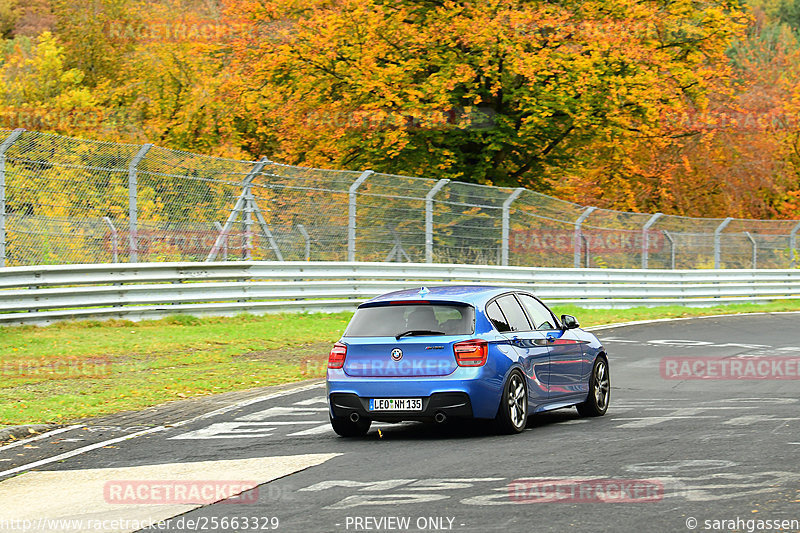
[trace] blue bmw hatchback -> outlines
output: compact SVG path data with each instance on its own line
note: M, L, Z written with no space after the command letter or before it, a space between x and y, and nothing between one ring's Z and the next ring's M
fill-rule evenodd
M372 421L396 422L410 420L441 423L454 418L494 419L502 433L523 432L529 414L573 406L584 416L605 415L610 399L610 378L607 355L599 340L592 334L582 330L574 317L562 314L560 320L538 299L526 291L487 286L447 286L393 292L372 299L359 306L340 341L336 343L329 354L327 376L327 394L332 428L341 436L359 436L367 433Z

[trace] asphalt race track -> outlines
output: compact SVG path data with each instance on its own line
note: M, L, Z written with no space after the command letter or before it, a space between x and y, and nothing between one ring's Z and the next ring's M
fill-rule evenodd
M338 438L328 426L323 384L314 383L252 400L188 422L165 420L130 426L80 425L32 442L0 447L0 531L132 531L140 524L165 520L145 531L576 531L580 532L729 531L795 531L800 529L800 392L800 313L702 318L617 327L596 331L609 352L612 384L611 407L605 417L582 420L573 408L534 416L521 436L496 436L485 424L375 425L365 439ZM198 504L176 495L178 484L185 489L214 486L209 502L257 485L238 496L239 501ZM706 379L686 379L689 367ZM72 518L83 522L47 522Z

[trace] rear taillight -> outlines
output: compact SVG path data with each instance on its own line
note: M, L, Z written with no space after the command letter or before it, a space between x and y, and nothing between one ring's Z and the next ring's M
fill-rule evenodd
M454 352L457 364L463 367L473 367L482 366L486 363L488 351L488 345L486 341L478 339L459 342L453 345Z
M333 369L339 369L343 367L345 361L347 350L347 346L344 344L336 342L332 348L329 354L328 364L328 368Z

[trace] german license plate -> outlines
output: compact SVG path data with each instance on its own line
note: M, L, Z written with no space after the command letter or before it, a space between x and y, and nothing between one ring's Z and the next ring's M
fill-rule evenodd
M393 398L383 399L375 398L369 400L369 411L422 411L422 398Z

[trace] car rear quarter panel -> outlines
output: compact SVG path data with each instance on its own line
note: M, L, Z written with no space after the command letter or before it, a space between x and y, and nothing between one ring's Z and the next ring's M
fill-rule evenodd
M584 360L582 369L583 375L583 380L586 385L588 393L588 385L589 379L596 357L601 354L605 354L605 350L603 345L595 335L589 332L582 330L577 330L579 333L579 338L585 341L583 348L583 354Z

